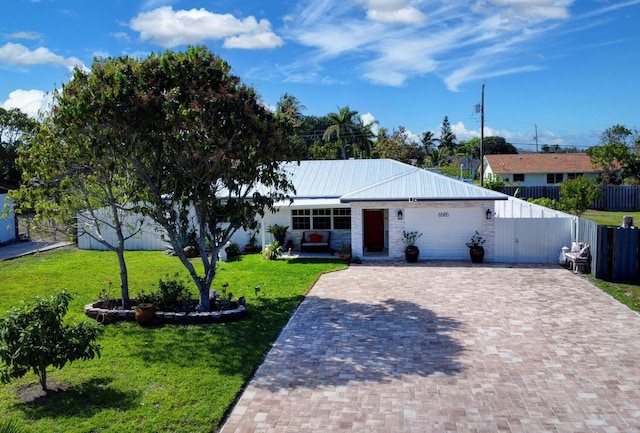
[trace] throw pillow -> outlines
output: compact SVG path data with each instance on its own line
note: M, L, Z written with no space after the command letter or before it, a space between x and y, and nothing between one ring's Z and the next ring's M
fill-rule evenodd
M322 238L323 237L319 234L314 233L309 236L311 242L316 243L317 243L321 242Z

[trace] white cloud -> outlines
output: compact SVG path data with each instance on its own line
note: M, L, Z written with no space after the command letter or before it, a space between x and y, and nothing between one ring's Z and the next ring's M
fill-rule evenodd
M290 38L303 45L316 50L305 55L305 66L317 70L330 61L356 61L355 68L362 71L362 77L369 82L391 86L402 86L411 78L433 73L443 79L450 90L456 90L470 81L503 75L520 73L544 68L541 57L526 56L539 39L546 37L571 17L570 8L575 0L469 0L463 1L433 0L358 0L350 3L339 0L302 0L297 10L287 16L286 29Z
M172 7L167 6L141 13L130 21L130 28L140 33L140 38L144 41L149 40L168 49L180 45L197 44L209 40L224 40L224 47L251 49L274 48L283 45L283 40L271 31L271 25L267 19L258 21L253 17L239 19L230 14L215 14L203 9L179 10L174 11Z
M371 130L376 137L379 131L379 124L374 122L376 122L375 116L373 115L369 112L366 113L361 115L360 116L361 120L364 125L371 125Z
M8 39L21 39L32 40L36 40L41 38L40 34L36 32L32 32L20 31L22 32L17 32L6 35Z
M111 33L110 35L117 40L124 42L128 42L131 40L130 39L129 35L125 32L113 32L115 33Z
M43 47L36 48L35 50L31 50L23 45L14 43L7 43L0 48L0 62L12 65L24 66L41 64L46 65L63 66L71 70L76 67L86 69L83 63L78 59L74 57L66 57L60 56Z
M39 117L39 113L47 111L52 101L52 95L38 90L23 90L19 89L14 91L9 94L9 99L2 103L2 108L7 109L18 108L23 112L34 118Z

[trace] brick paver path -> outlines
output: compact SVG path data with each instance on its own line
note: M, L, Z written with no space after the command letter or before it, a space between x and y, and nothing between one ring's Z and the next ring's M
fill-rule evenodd
M238 402L223 428L222 433L323 432L355 431L362 432L640 432L640 317L596 288L585 279L559 267L480 265L461 263L405 264L356 264L347 270L323 275L297 311Z

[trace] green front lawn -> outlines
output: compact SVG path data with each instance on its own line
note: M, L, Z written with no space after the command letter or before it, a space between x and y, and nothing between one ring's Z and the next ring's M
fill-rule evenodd
M640 224L640 212L614 212L606 211L590 210L586 210L581 216L586 219L593 221L600 225L609 226L621 226L624 216L632 216L634 219L634 224Z
M322 273L346 268L345 263L336 261L266 261L258 254L243 257L237 261L220 264L213 288L219 291L227 281L235 297L246 296L250 317L235 323L208 325L180 325L143 328L131 321L107 325L101 339L102 357L91 361L78 361L59 370L49 370L48 381L50 387L62 386L65 390L26 403L19 398L38 381L33 373L9 384L0 385L0 419L15 419L24 432L121 432L146 431L205 432L218 430L226 412L262 360L297 305ZM101 288L108 289L113 297L119 297L119 271L115 253L66 249L0 263L0 316L12 306L36 294L45 295L67 288L76 297L70 306L69 320L85 320L83 305L96 300ZM127 258L132 296L141 291L149 292L158 279L179 272L186 278L186 272L177 258L157 252L129 252ZM256 297L254 289L257 285L262 288Z

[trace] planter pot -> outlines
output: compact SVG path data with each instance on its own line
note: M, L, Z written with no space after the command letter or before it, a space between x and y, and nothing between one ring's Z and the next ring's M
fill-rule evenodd
M154 309L152 305L141 305L136 308L135 314L135 319L137 323L143 326L150 324L154 320L155 313Z
M410 263L415 263L418 261L419 253L419 248L414 245L410 245L406 247L405 252L405 260Z
M481 245L476 247L470 247L469 252L472 263L483 263L484 255L484 249Z

